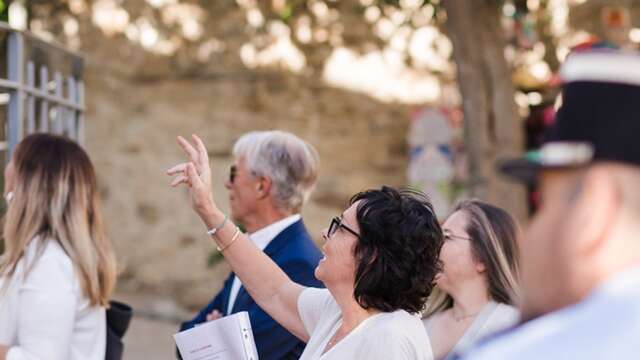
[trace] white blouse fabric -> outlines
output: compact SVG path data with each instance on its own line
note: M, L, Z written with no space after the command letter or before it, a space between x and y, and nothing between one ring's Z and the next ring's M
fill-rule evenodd
M24 276L25 270L32 264L36 254L38 238L30 243L12 278L0 278L0 288L8 282L8 287L0 296L0 344L10 347L6 360L103 360L105 356L106 340L106 313L103 307L91 306L89 301L83 294L80 283L71 260L56 241L46 241L42 254L26 277Z
M300 360L366 359L371 360L432 360L432 352L426 332L418 316L412 315L405 311L385 312L371 316L360 324L345 337L324 354L322 354L328 342L339 328L342 322L341 310L328 290L324 289L308 288L302 292L298 300L298 311L310 338Z
M516 324L519 320L519 312L515 307L505 304L492 301L486 304L453 348L445 359L457 354L462 353L484 338L490 335L505 329ZM434 315L423 319L424 326L428 334L432 331L431 328L433 323Z

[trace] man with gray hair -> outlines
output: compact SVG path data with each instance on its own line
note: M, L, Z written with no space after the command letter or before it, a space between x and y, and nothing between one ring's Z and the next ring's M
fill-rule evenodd
M231 167L229 177L225 185L229 192L231 218L245 229L256 246L262 250L294 281L305 286L324 287L314 276L314 271L322 255L313 242L302 221L300 211L313 190L317 179L318 155L312 146L291 133L279 131L258 131L245 134L236 143L233 150L234 163ZM181 331L203 322L242 311L249 313L259 358L264 360L277 359L298 359L306 345L277 323L256 304L235 275L231 273L221 290L207 306L192 320L182 324Z

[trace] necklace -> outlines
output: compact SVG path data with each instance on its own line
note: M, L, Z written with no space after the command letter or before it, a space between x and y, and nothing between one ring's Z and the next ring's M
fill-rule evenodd
M340 334L340 329L338 329L334 335L332 337L325 347L325 352L335 346L337 342L344 338L346 335L346 334L342 336Z
M457 322L462 322L463 320L477 316L480 313L478 312L476 313L465 315L459 317L455 316L452 312L452 315L453 319Z
M331 338L329 342L328 342L326 347L329 348L333 347L338 340L339 336L337 331L336 334Z

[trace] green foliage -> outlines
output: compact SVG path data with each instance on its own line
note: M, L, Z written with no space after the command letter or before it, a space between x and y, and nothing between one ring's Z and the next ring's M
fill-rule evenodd
M281 9L277 10L276 9L272 9L277 17L285 23L289 23L295 18L296 14L308 12L307 6L305 0L288 0Z
M311 10L308 5L308 1L304 0L288 0L278 9L274 8L268 5L262 5L262 8L268 15L270 12L272 17L278 18L289 25L297 16L312 14ZM400 0L376 0L372 3L380 7L389 6L399 8L401 7ZM419 8L430 4L434 6L436 10L440 8L441 1L427 0L422 0ZM339 9L341 8L339 2L332 3L326 2L329 7Z
M214 249L209 252L207 260L207 267L209 268L213 267L221 261L223 260L223 256L222 253L218 252L218 251Z
M3 0L0 0L0 21L8 22L8 7Z
M292 13L293 13L293 9L292 5L289 4L288 3L280 13L280 17L284 22L288 22L291 17Z
M378 0L377 3L381 5L389 5L397 7L400 7L400 0ZM433 3L433 1L429 0L422 0L422 5L420 6L425 6L425 5ZM436 3L439 3L437 0Z
M215 249L212 249L209 253L207 259L207 267L210 268L214 267L217 264L224 259L223 255ZM246 233L246 229L242 226L238 224L238 228L239 228L241 232Z

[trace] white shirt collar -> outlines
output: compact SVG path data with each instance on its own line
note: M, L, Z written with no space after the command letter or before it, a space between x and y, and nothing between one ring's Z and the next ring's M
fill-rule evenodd
M563 354L562 358L599 359L603 358L601 352L593 351L591 357L582 350L596 347L616 350L617 358L635 358L637 351L632 342L619 341L617 335L609 333L604 339L599 329L603 328L615 329L622 335L631 333L637 328L640 319L635 311L640 295L640 266L636 265L611 277L598 287L583 301L532 320L495 340L471 349L463 358L471 360L505 358L534 359L554 357L549 354ZM579 354L582 356L571 356L571 354Z
M638 289L638 285L640 285L640 264L636 264L611 276L602 284L597 287L589 296L586 300L597 300L601 297L605 297L609 295L615 295L627 293L631 289Z
M254 243L260 250L264 250L273 239L277 236L285 229L296 222L302 219L300 214L295 214L290 216L268 225L249 235L250 238Z

